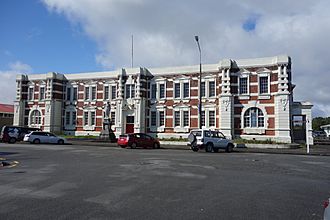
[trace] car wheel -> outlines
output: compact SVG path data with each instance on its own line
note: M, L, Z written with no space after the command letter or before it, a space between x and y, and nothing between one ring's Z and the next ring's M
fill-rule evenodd
M212 152L213 148L213 144L212 143L208 143L205 148L205 151L208 152Z
M132 149L134 149L138 146L137 145L136 143L132 143L131 146Z
M226 152L230 153L231 152L233 151L233 144L228 144L226 148Z
M33 142L33 144L40 144L40 140L38 139L34 139Z
M197 147L191 147L192 151L197 152L198 152L199 148Z
M217 148L213 147L213 151L216 153L218 153L219 149L220 148Z
M159 149L160 148L159 144L155 143L153 145L153 149Z
M64 143L64 140L60 139L60 141L59 139L57 143L61 145L65 144Z
M8 143L14 144L16 142L16 138L12 137L11 136Z

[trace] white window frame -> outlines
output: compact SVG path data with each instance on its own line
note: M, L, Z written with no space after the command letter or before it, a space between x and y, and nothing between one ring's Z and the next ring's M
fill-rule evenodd
M111 94L111 85L107 84L104 84L103 87L103 100L110 100ZM108 97L106 97L106 88L108 88Z
M249 75L242 75L238 77L238 94L241 96L246 96L250 94L250 79ZM241 83L240 80L244 78L248 79L247 80L247 93L241 93L240 84Z
M41 109L37 108L32 108L30 111L28 118L28 124L30 127L34 127L39 128L42 126L43 117ZM38 120L37 122L39 123L36 123L36 116L32 114L34 114L34 112L39 112Z
M97 99L97 86L95 85L85 85L84 90L84 100L87 101L91 101L95 102ZM95 99L92 99L92 91L94 87L95 89ZM88 86L89 90L88 94L89 96L87 100L86 96L86 89Z
M164 82L162 83L157 83L157 98L158 100L162 100L166 99L166 83ZM160 87L162 85L164 85L164 97L161 98L160 95L161 95L160 92L161 92Z
M28 96L27 97L28 101L34 101L34 93L35 87L33 86L29 86L28 89ZM30 89L32 89L32 93L30 96Z
M189 132L191 118L191 114L190 109L188 106L183 106L185 107L178 107L173 109L173 127L175 132ZM188 126L184 126L184 112L187 111L188 113ZM178 126L175 125L175 112L179 112L179 117L180 121Z
M97 119L96 110L94 109L92 110L84 110L83 113L83 129L86 130L95 130ZM92 117L92 112L96 113L95 114L94 124L92 124L92 120L91 115ZM85 112L88 112L88 120L86 124L85 113Z
M46 89L45 85L41 85L39 88L39 101L44 101L46 97ZM41 94L41 89L45 90L44 91L43 93L43 97L41 97L42 93Z
M72 130L76 128L77 122L77 112L74 108L70 108L65 111L64 120L65 129L70 130ZM69 121L67 121L67 114L69 114ZM76 117L74 119L74 112ZM83 115L83 120L84 120L84 113ZM83 125L84 125L84 121L83 121Z
M205 115L205 124L201 126L203 127L201 128L211 129L215 129L217 126L217 111L215 106L205 106L207 107L202 107L202 112L206 112L204 113ZM210 116L209 112L212 111L214 111L215 114L213 115L215 116L214 119L215 123L214 126L210 126Z
M258 95L261 96L270 95L270 85L271 87L270 80L270 73L258 73ZM268 78L267 82L268 84L268 88L266 89L268 89L267 93L260 93L261 84L260 83L260 77L266 77Z
M190 79L183 78L181 79L177 79L173 81L173 99L176 100L186 100L191 98L191 84ZM188 83L189 93L187 97L183 97L184 95L184 83ZM180 85L179 96L177 97L175 97L175 84L179 84Z

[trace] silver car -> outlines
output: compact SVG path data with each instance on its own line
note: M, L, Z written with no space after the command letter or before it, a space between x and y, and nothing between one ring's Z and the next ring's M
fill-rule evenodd
M225 137L222 132L221 132L217 130L201 129L197 129L191 131L188 137L188 145L193 151L197 151L200 149L205 149L206 152L218 152L219 149L225 149L227 153L228 152L232 152L234 146L233 142Z
M57 136L49 132L35 131L25 135L23 140L26 142L29 142L35 144L45 143L58 144L63 144L67 143L67 140L65 138Z

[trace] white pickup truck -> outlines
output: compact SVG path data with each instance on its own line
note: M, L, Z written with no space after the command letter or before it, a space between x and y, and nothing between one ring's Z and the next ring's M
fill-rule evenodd
M205 149L206 152L217 152L220 150L218 149L223 149L227 152L232 152L233 149L235 145L233 144L231 140L227 139L223 134L223 133L217 130L201 129L197 129L191 131L188 137L188 141L189 141L187 145L190 146L191 149L196 152L200 149Z

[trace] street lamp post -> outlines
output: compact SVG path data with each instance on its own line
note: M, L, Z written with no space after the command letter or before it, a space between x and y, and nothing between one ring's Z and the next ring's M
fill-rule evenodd
M199 82L199 104L198 108L199 122L199 127L201 130L202 126L202 82L201 84L202 78L202 71L201 54L201 50L199 42L199 37L197 36L195 36L195 39L197 43L199 51L200 57L200 65Z

